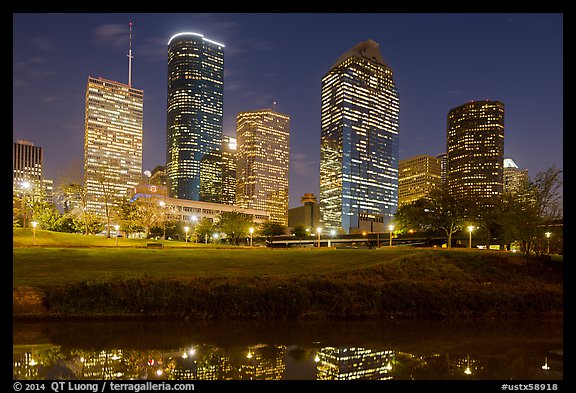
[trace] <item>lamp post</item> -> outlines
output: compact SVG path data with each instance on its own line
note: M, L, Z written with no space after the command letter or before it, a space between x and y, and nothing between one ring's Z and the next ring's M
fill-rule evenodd
M330 232L331 238L335 238L334 237L336 233L336 232L333 228ZM329 239L328 242L328 247L331 247L331 239Z
M317 228L318 240L318 248L320 248L320 238L322 230L322 228L320 227Z
M549 247L549 241L551 234L551 232L546 232L545 234L547 238L547 254L550 254Z
M389 242L389 246L392 246L392 237L393 233L394 225L389 225L390 235Z
M188 233L189 227L187 226L184 227L185 233L185 245L187 245L188 235Z
M162 210L163 231L163 240L166 240L166 226L165 213L164 209L165 207L165 203L164 201L160 201L159 204L161 206Z
M21 184L23 191L23 196L22 201L24 213L23 216L23 228L26 228L26 221L28 212L27 209L27 194L28 192L31 187L31 183L27 181L23 181Z
M214 233L213 236L214 242L215 244L219 236L218 233Z
M250 238L250 247L252 247L253 243L253 236L254 228L252 227L249 228Z
M473 226L468 226L467 229L468 227L469 235L469 244L468 248L472 248L472 231L476 228Z
M198 217L194 215L194 216L190 217L192 218L192 222L195 224L193 224L194 226L194 230L195 228L196 224L198 219ZM197 243L198 237L198 236L195 230L194 231L195 237L195 243Z
M36 231L37 222L36 221L32 221L34 222L31 222L33 229L33 245L36 245L35 233Z
M115 242L115 246L118 246L119 226L120 225L114 225L114 227L116 231Z

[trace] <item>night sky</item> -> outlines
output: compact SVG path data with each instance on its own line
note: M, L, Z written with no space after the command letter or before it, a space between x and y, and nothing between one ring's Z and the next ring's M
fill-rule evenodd
M275 100L277 111L291 116L290 207L300 206L300 196L309 191L319 196L320 103L321 79L341 54L360 42L371 39L379 43L382 55L392 70L400 98L399 158L404 159L421 154L437 155L446 151L446 116L450 109L472 100L499 100L505 104L505 156L513 159L521 169L528 169L530 177L553 166L563 169L563 15L559 13L369 13L218 14L118 13L49 14L17 13L13 15L13 140L25 139L44 149L45 176L57 182L70 166L82 166L83 154L85 94L88 76L99 77L127 83L129 22L132 22L133 87L144 90L143 171L165 164L167 68L167 41L178 32L196 32L225 45L224 116L224 134L235 136L236 114L241 111L270 108Z

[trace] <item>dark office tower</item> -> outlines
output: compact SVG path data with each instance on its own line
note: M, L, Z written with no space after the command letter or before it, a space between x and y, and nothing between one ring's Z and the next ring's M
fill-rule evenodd
M378 43L369 40L360 43L342 55L322 80L321 115L320 200L321 223L327 228L341 228L350 233L360 231L362 217L374 217L382 228L386 228L397 208L398 192L399 95L393 79L393 73L382 57Z
M224 45L205 38L200 34L185 32L174 35L168 42L167 143L166 169L171 197L192 200L213 200L215 191L221 189L221 185L205 183L214 178L221 182L221 178L213 175L215 162L219 162L221 155L223 113ZM201 184L201 174L204 167L208 171L202 179L205 182ZM201 185L203 192L201 197Z
M494 196L500 195L503 191L504 131L504 104L498 101L483 100L485 101L472 101L449 110L447 121L447 182L450 193L455 197L463 197L470 198L482 205L490 205Z

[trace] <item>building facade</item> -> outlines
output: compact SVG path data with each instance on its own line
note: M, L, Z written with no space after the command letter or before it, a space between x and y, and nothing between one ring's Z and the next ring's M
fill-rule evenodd
M290 132L290 117L270 109L261 110L242 112L237 115L237 131L236 204L241 207L268 211L271 216L271 220L288 226L288 216Z
M441 186L441 159L439 158L427 155L420 155L403 160L400 160L399 165L398 190L398 207L405 205L424 197L433 189Z
M25 140L19 140L13 143L13 194L17 196L23 195L24 193L31 197L40 198L45 194L45 188L43 182L43 149L39 146L35 146L32 142Z
M342 55L322 79L321 114L320 189L320 208L322 224L327 228L342 229L349 233L360 231L361 217L368 216L382 217L386 226L393 219L398 203L399 97L391 69L382 58L378 43L369 40L360 43Z
M264 222L270 219L270 212L254 209L248 209L233 205L215 203L174 198L166 196L166 188L162 186L150 184L140 184L132 190L132 201L141 200L161 206L165 209L167 219L192 223L197 222L203 218L206 218L213 222L217 222L218 218L221 213L234 211L245 214L251 217L254 223L259 224Z
M306 228L310 229L310 233L314 234L316 230L320 225L320 216L319 205L316 196L311 193L306 193L301 198L302 205L288 210L288 225L291 229L301 224Z
M510 158L505 158L503 164L503 175L504 179L503 192L506 193L513 193L517 192L527 185L529 181L528 170L523 170L519 169L515 162Z
M483 100L485 101L472 101L454 108L449 111L447 118L447 181L449 192L457 198L463 197L472 199L480 204L490 204L493 197L500 195L503 191L504 129L504 104L498 101Z
M85 112L84 165L84 180L87 196L87 210L100 215L105 215L107 209L118 203L120 199L129 196L129 190L139 183L142 177L143 109L143 91L122 83L100 78L89 77L86 91Z
M237 139L227 135L223 135L222 152L222 192L221 203L226 204L235 205L236 201L236 163L237 143Z
M206 38L201 34L184 32L175 35L168 41L167 139L166 162L166 172L168 179L169 195L174 198L194 200L216 201L220 199L221 187L221 179L217 174L222 142L223 112L224 52L224 45Z

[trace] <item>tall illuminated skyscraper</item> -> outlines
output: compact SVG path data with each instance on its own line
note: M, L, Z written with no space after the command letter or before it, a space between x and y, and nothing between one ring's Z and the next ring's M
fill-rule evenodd
M503 192L504 130L504 104L498 101L483 100L485 101L472 101L454 108L449 111L447 118L447 182L450 193L457 198L462 197L470 198L480 204L491 204L491 199Z
M213 181L221 181L221 177L216 176L217 164L220 160L220 153L222 141L223 111L224 45L208 39L199 33L182 32L171 37L168 43L167 142L166 169L170 197L193 200L215 201L220 198L221 184L212 184Z
M84 180L88 199L87 206L89 211L102 215L106 215L106 209L118 203L121 198L128 196L128 192L142 180L143 106L143 91L132 87L131 85L100 78L89 77L86 92L84 155Z
M237 172L236 205L240 207L267 211L271 215L271 220L288 226L289 157L290 117L270 109L264 109L255 111L242 112L237 115Z
M328 228L342 228L348 233L361 231L363 217L375 217L378 224L374 230L384 230L397 208L398 201L399 97L391 69L382 58L378 43L369 40L358 44L342 55L322 79L320 175L320 211L323 225Z

